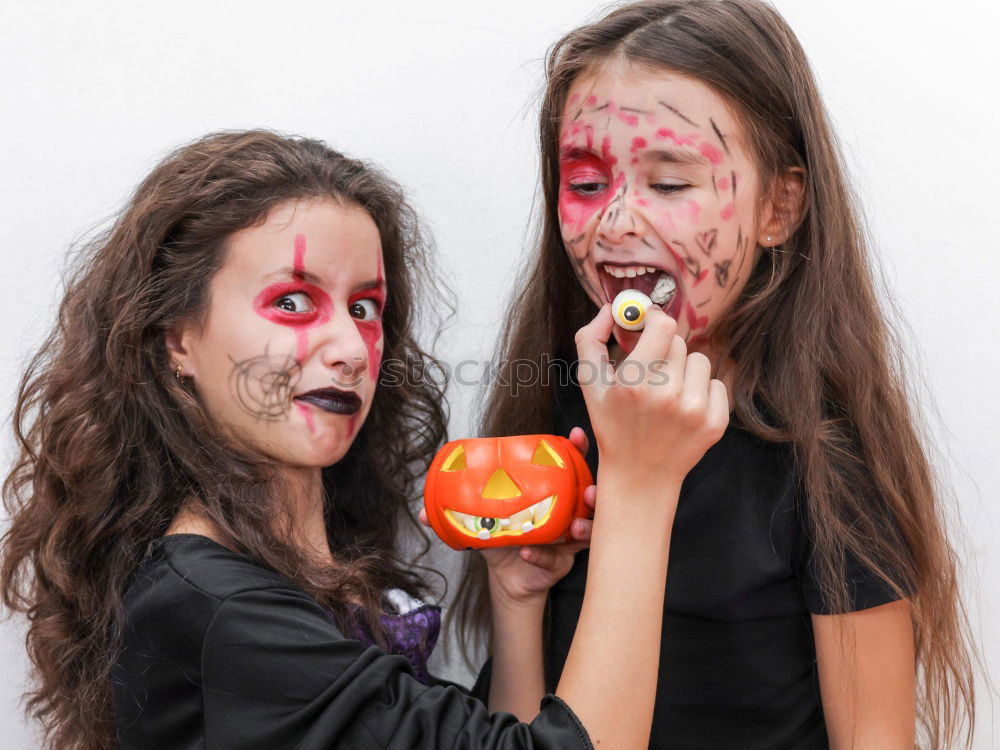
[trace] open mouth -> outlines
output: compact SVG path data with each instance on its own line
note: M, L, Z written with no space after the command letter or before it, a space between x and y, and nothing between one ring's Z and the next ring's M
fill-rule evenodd
M445 514L452 523L465 534L485 540L499 536L516 536L527 533L547 522L552 512L556 499L556 495L552 495L506 518L488 517L477 516L445 508Z
M676 320L681 309L681 297L680 286L676 276L668 270L650 265L633 265L606 262L597 264L598 275L607 301L612 301L621 292L627 289L634 289L650 297L659 280L667 275L675 282L676 290L666 305L660 305L661 309Z
M360 410L362 403L360 398L355 393L327 387L327 388L316 389L295 397L296 401L308 403L327 412L346 415L353 415Z

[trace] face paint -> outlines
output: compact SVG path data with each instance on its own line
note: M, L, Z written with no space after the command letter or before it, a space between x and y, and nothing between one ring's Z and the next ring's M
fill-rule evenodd
M188 336L186 357L197 390L215 419L227 425L272 456L297 466L329 466L344 456L371 406L381 348L381 322L368 322L381 307L385 294L381 280L378 290L364 290L376 285L371 273L381 262L381 243L377 226L368 213L324 199L282 202L269 213L264 222L235 232L229 239L229 253L211 283L211 304L206 322ZM349 389L361 405L348 415L311 392L336 387L334 377L343 364L359 363L375 351L376 367L359 366L357 381ZM362 330L377 330L373 347ZM291 266L274 268L283 257Z
M737 122L720 96L702 82L676 74L613 71L575 81L570 90L560 138L560 172L558 205L562 236L580 283L596 305L611 301L623 289L633 288L648 296L659 279L669 275L677 289L667 311L678 321L678 333L691 343L704 341L714 324L729 309L748 278L758 250L749 238L756 235L755 169L749 152L743 147ZM628 351L639 336L616 329L615 334ZM749 176L737 192L736 172Z
M382 339L383 335L381 314L384 301L384 296L380 289L370 289L355 294L348 301L349 308L362 307L361 302L367 300L373 301L375 309L375 317L363 319L356 318L355 323L365 343L368 356L368 376L374 382L380 369Z
M300 234L295 237L293 264L294 281L280 282L270 285L258 294L253 303L253 307L258 314L272 322L291 327L296 333L297 342L296 353L296 362L300 364L304 361L308 350L308 329L329 321L332 308L332 303L328 294L320 288L304 281L305 274L304 259L306 248L306 237ZM293 312L273 305L283 298L290 298L297 294L308 297L312 306L309 310Z

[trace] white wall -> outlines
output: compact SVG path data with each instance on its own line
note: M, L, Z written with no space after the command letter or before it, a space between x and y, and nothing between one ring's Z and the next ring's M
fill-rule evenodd
M0 4L0 175L0 291L9 321L0 327L0 384L5 421L22 365L51 323L66 246L118 209L138 180L170 147L214 129L262 126L319 137L344 151L378 161L405 185L437 237L443 269L459 296L459 321L442 340L441 353L451 360L487 357L521 255L535 184L534 101L541 77L540 58L549 43L601 6L594 2L509 0L503 3L434 2L347 3L328 0L230 3L181 0L173 2L17 3ZM992 285L1000 270L996 227L998 184L997 6L984 0L952 3L782 0L779 4L809 53L843 140L895 295L913 333L912 348L940 417L931 423L944 468L953 481L964 531L955 538L965 569L969 606L991 672L1000 668L997 629L1000 552L994 539L1000 470L995 385L1000 362L994 321L1000 320L1000 297ZM26 748L38 745L16 706L26 673L19 625L0 625L0 747ZM976 749L995 746L992 703L981 689ZM455 390L452 435L467 433L474 389ZM13 456L6 420L1 463Z

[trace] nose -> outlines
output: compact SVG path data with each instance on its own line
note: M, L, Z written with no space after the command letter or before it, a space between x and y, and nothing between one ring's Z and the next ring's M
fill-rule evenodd
M640 240L644 235L644 222L633 197L629 193L629 187L626 181L614 195L605 209L598 226L599 237L613 244L619 244L630 236Z
M346 387L356 386L367 370L369 355L366 344L354 318L345 311L338 311L320 328L316 330L318 351L322 364L331 374L335 381Z

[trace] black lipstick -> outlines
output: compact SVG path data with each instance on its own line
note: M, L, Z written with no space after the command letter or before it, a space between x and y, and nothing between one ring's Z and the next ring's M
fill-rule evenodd
M361 399L354 393L333 388L325 387L326 388L315 389L295 397L296 400L304 401L327 411L338 414L353 415L361 409Z

